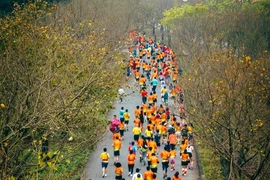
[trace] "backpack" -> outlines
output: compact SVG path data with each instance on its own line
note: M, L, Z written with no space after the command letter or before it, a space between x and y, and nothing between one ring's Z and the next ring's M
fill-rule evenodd
M182 136L187 136L188 131L187 128L183 128L181 132L182 134Z
M132 145L129 145L128 148L128 152L132 150L133 150Z
M111 122L110 128L109 128L112 133L120 132L119 131L119 127L112 123Z
M111 124L109 128L109 130L113 133L114 133L116 128L115 129L115 125Z
M147 148L147 144L145 140L143 142L142 148L146 150Z
M156 133L158 134L155 134L154 138L156 143L160 143L160 138L161 138L160 134Z

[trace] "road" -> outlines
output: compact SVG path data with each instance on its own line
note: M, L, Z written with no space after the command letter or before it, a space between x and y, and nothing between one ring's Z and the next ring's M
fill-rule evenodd
M108 129L108 133L104 135L104 137L97 146L94 152L90 155L86 165L81 179L86 180L99 180L103 179L110 180L114 180L115 176L114 170L116 169L113 163L112 133ZM130 129L134 128L133 121L135 117L134 114L134 110L137 105L141 105L142 101L137 87L135 85L135 80L132 76L128 83L124 88L125 91L128 95L124 98L123 103L119 103L117 100L114 104L115 109L112 109L108 115L108 119L112 119L113 115L116 114L119 118L119 111L122 106L124 109L128 109L131 115L129 126L129 130ZM126 179L132 179L128 175L128 167L127 162L128 148L129 142L133 141L133 133L130 131L124 133L123 145L120 152L121 154L119 160L122 164L124 172L122 177ZM99 156L105 146L108 150L108 152L111 156L110 161L108 167L108 176L102 179L101 160ZM182 177L183 180L198 180L199 178L196 160L195 151L193 154L195 160L194 163L194 170L188 170L187 176ZM172 172L168 169L168 177L172 177L175 171L179 171L181 175L181 161L178 153L177 159L175 164L176 170ZM139 154L137 151L137 158L135 163L134 172L136 168L140 168L142 175L146 169L146 166L139 162ZM159 180L163 180L162 168L161 163L159 163L157 176ZM161 100L159 97L157 105L161 104ZM156 92L160 92L160 88L158 87ZM163 150L163 144L160 149ZM169 102L170 105L173 102Z

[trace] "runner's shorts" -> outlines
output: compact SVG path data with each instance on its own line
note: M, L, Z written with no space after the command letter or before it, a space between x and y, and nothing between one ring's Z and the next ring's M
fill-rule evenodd
M170 159L170 163L173 164L175 163L176 158L175 157L171 157Z
M115 150L114 152L114 156L119 156L120 155L120 151L119 150Z
M182 161L181 164L183 166L187 166L189 162L190 161Z
M138 141L139 137L139 135L134 135L134 141Z
M101 163L102 167L103 168L107 168L108 164L108 162L103 162Z
M115 178L117 180L122 180L122 176L120 175L116 175Z

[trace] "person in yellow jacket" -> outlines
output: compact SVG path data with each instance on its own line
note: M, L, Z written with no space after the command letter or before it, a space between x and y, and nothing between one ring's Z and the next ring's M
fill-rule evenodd
M109 153L107 153L107 148L104 148L102 154L101 152L100 157L102 161L101 166L102 164L102 171L103 175L102 176L103 178L107 176L107 168L110 157Z

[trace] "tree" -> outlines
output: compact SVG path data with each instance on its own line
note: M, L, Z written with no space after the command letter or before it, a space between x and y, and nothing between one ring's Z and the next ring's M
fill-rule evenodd
M269 74L269 66L267 63L269 56L263 56L259 59L255 60L251 60L249 56L237 59L231 51L219 51L215 50L209 56L194 60L192 65L186 71L181 84L185 89L185 96L189 117L199 130L198 134L204 143L210 146L220 155L223 174L226 179L242 179L246 178L253 179L261 179L269 177L269 171L268 171L270 151L269 131L270 127L268 122L269 112L269 96L270 90L268 84L270 83Z
M181 63L184 73L181 84L185 91L185 100L189 115L189 119L199 128L198 135L201 140L219 154L224 178L229 179L262 179L269 176L268 168L270 147L269 146L269 123L266 123L269 116L269 88L267 84L269 83L269 65L265 62L269 61L268 51L269 17L269 1L265 0L254 3L246 2L218 1L208 1L204 4L188 5L184 5L180 7L175 7L164 12L164 16L162 23L168 26L173 32L172 46L178 55L185 55L180 57Z
M122 75L120 52L114 49L109 49L110 44L106 44L106 39L102 39L104 33L92 31L94 24L90 21L81 22L82 33L78 30L64 24L57 26L51 21L53 10L57 7L49 7L46 2L37 1L22 7L17 5L12 16L7 16L0 20L0 46L1 50L0 85L0 97L1 101L0 116L2 120L0 128L0 175L0 179L17 178L48 178L52 176L57 177L57 169L68 165L70 161L76 161L80 152L88 152L100 138L100 134L106 131L107 120L105 115L111 107L111 102L114 98ZM65 174L61 174L61 177L69 177L75 172L71 170Z
M244 2L246 3L238 3L230 1L208 1L204 4L187 5L183 5L179 7L175 7L164 12L164 18L162 19L162 23L168 26L173 32L174 39L173 40L173 44L175 48L193 57L197 57L207 53L211 46L218 46L222 49L231 46L239 57L243 54L249 55L253 58L257 58L258 54L269 47L269 15L268 0L265 0L254 3Z

